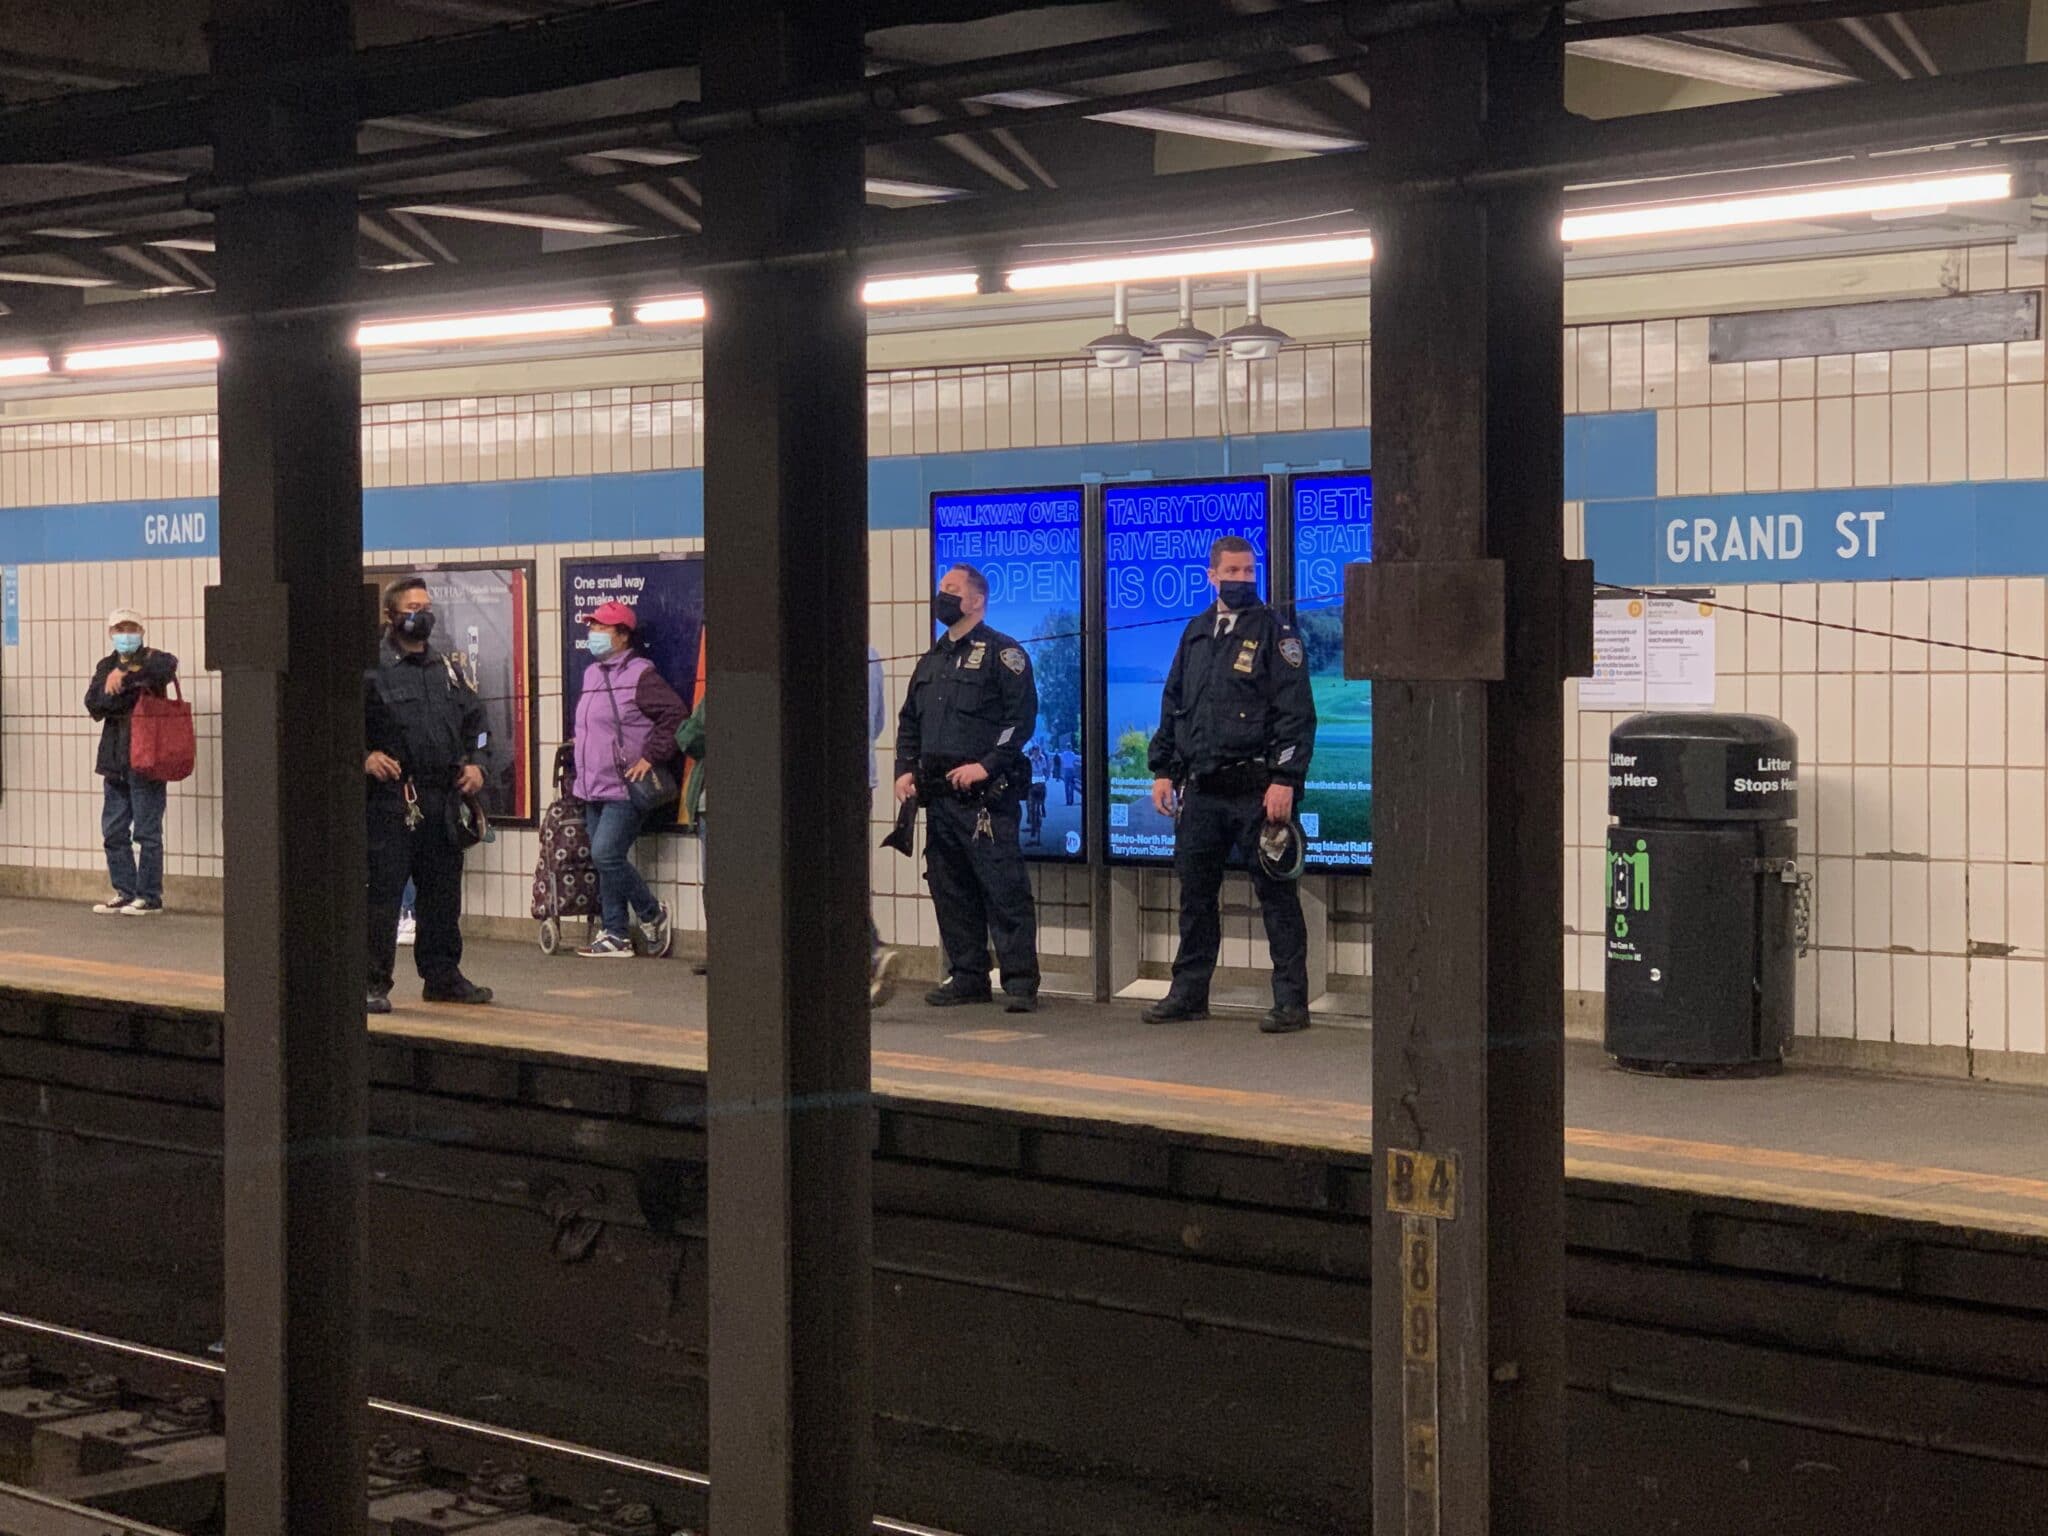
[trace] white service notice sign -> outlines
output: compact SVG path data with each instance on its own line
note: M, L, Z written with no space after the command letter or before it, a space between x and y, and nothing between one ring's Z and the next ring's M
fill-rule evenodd
M1584 709L1619 711L1703 709L1712 708L1717 690L1713 604L1690 598L1619 597L1596 600L1594 619L1595 674L1579 683L1579 704Z

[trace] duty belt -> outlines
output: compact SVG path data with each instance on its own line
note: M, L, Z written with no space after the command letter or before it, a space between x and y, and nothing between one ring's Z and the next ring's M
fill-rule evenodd
M1261 793L1271 783L1271 773L1266 764L1258 760L1241 760L1191 775L1190 785L1199 791L1221 794Z
M948 798L990 806L1000 806L1012 799L1011 781L1007 775L993 775L966 790L955 789L945 775L971 759L945 768L920 766L916 778L918 797L927 803Z

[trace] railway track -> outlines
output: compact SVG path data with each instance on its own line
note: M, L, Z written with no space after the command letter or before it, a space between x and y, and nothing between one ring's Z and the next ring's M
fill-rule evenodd
M0 1536L211 1536L223 1529L222 1485L225 1449L222 1403L226 1372L220 1362L10 1314L0 1314ZM364 1479L370 1536L419 1536L454 1531L511 1536L700 1536L710 1486L707 1474L374 1398L366 1406L372 1444ZM950 1536L933 1528L880 1517L875 1536Z
M1334 1536L1359 1530L1369 1508L1369 1159L1360 1151L1271 1144L1015 1109L886 1097L876 1106L877 1501L915 1522L1012 1536ZM2048 1497L2048 1238L1796 1203L1761 1187L1687 1190L1581 1177L1568 1188L1569 1465L1578 1536L1913 1536L1930 1529L2038 1536ZM381 1036L373 1051L368 1369L371 1391L411 1413L395 1440L424 1444L456 1493L481 1459L521 1465L572 1515L610 1488L658 1510L671 1531L702 1518L686 1472L706 1459L705 1157L701 1074L518 1048ZM188 1362L222 1332L218 1015L0 992L0 1308L159 1346L115 1370L137 1391L176 1397L147 1372ZM571 1439L621 1454L543 1460L541 1450ZM478 1440L477 1420L527 1432L519 1439ZM29 1345L50 1370L73 1369L65 1350Z

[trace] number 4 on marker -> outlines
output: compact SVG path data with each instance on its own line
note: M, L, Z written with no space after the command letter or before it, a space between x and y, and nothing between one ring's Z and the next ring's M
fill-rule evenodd
M1387 1173L1387 1204L1389 1211L1441 1220L1454 1220L1457 1213L1459 1174L1456 1153L1434 1154L1390 1147L1385 1154Z

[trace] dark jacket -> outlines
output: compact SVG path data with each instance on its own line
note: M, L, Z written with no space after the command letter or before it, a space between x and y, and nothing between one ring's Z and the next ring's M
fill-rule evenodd
M1213 606L1191 620L1181 638L1162 695L1160 724L1150 743L1149 759L1152 775L1182 782L1245 764L1274 781L1301 788L1313 750L1316 716L1303 643L1294 629L1263 604L1237 612L1231 633L1219 640L1215 635L1218 610Z
M111 653L99 662L85 696L85 710L92 719L103 722L95 770L103 777L125 780L129 774L131 717L137 699L144 690L162 697L177 673L178 658L170 652L145 647L127 661ZM115 667L121 667L127 674L120 692L109 693L105 686Z
M379 667L365 677L367 748L394 756L422 794L450 790L462 766L487 766L488 720L482 700L445 654L431 650L418 655L407 654L387 639L381 653ZM396 793L400 786L370 780L370 788Z
M1007 779L1011 796L1023 796L1031 773L1023 750L1034 735L1039 705L1029 654L1015 640L980 623L956 642L943 634L916 667L897 723L896 772L942 773L969 762L979 762L994 779Z

